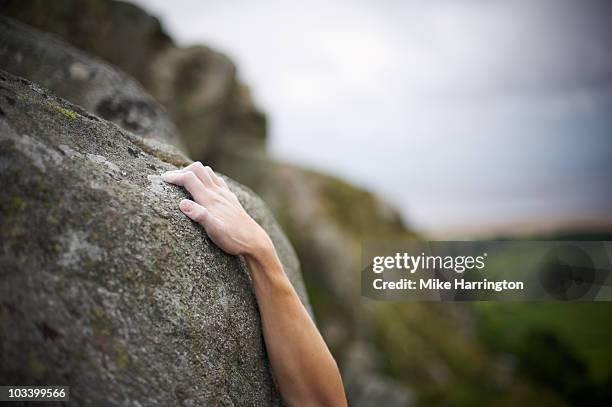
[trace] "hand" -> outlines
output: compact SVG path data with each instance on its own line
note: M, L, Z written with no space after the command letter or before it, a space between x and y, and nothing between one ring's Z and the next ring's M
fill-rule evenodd
M203 226L210 239L225 252L235 255L244 254L252 254L261 248L271 245L271 241L266 233L246 212L235 195L229 188L223 179L217 176L210 167L204 165L200 162L195 162L181 170L169 171L161 175L163 181L184 187L191 194L193 200L184 199L179 204L180 210L191 219Z

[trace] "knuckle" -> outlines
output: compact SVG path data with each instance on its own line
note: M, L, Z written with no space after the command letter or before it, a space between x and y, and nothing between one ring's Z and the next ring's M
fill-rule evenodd
M181 172L182 173L177 173L175 176L176 183L183 185L185 181L185 173Z
M184 178L186 182L193 183L196 181L197 181L197 177L193 172L189 171L184 174Z
M223 200L220 194L216 191L210 194L210 201L216 204L220 203Z
M193 164L194 167L199 168L204 168L204 165L199 161L195 161Z

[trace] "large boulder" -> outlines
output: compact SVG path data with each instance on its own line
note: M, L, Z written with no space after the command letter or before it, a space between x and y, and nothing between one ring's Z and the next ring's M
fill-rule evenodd
M247 272L241 258L224 253L209 240L201 228L177 211L177 203L186 196L182 189L163 183L158 174L186 163L186 158L160 141L141 138L70 103L21 78L0 71L0 170L3 182L0 191L0 353L2 385L69 384L74 405L139 405L143 406L200 405L279 405L280 399L272 379L262 337L259 314ZM308 304L294 251L261 200L247 189L227 179L245 208L271 235L285 269L304 303Z

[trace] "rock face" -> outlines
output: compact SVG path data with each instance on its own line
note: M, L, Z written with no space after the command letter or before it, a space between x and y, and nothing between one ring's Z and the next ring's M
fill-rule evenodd
M47 34L38 31L8 18L0 17L0 36L1 40L0 57L0 68L31 80L53 91L57 95L77 104L101 117L116 123L123 128L143 137L159 139L180 147L182 143L176 128L164 109L133 80L113 67L82 52Z
M0 167L3 183L0 193L0 311L0 381L4 384L71 384L71 402L76 405L137 405L148 406L195 405L277 405L281 403L270 373L263 342L258 311L245 267L239 258L222 252L208 239L202 229L177 211L177 204L185 195L181 189L164 184L157 175L187 160L162 143L134 135L55 96L27 81L0 71ZM296 258L291 246L262 202L245 188L228 180L246 209L271 235L289 277L307 304Z
M174 47L173 41L162 29L158 19L150 15L139 7L124 1L106 0L56 0L52 1L40 0L1 0L0 5L0 14L12 17L32 27L36 27L43 31L55 34L69 43L91 55L95 55L116 66L146 87L151 60L167 47Z

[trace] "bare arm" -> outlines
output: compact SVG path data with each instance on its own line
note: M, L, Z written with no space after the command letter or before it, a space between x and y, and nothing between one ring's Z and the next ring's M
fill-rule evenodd
M222 179L209 168L196 161L184 169L165 173L161 176L165 181L184 187L193 196L193 201L183 199L178 206L188 217L202 225L213 242L229 254L244 255L250 273L262 320L263 333L273 373L284 401L289 405L310 406L347 406L340 374L336 364L314 323L308 314L284 271L271 241L266 233L246 212Z

